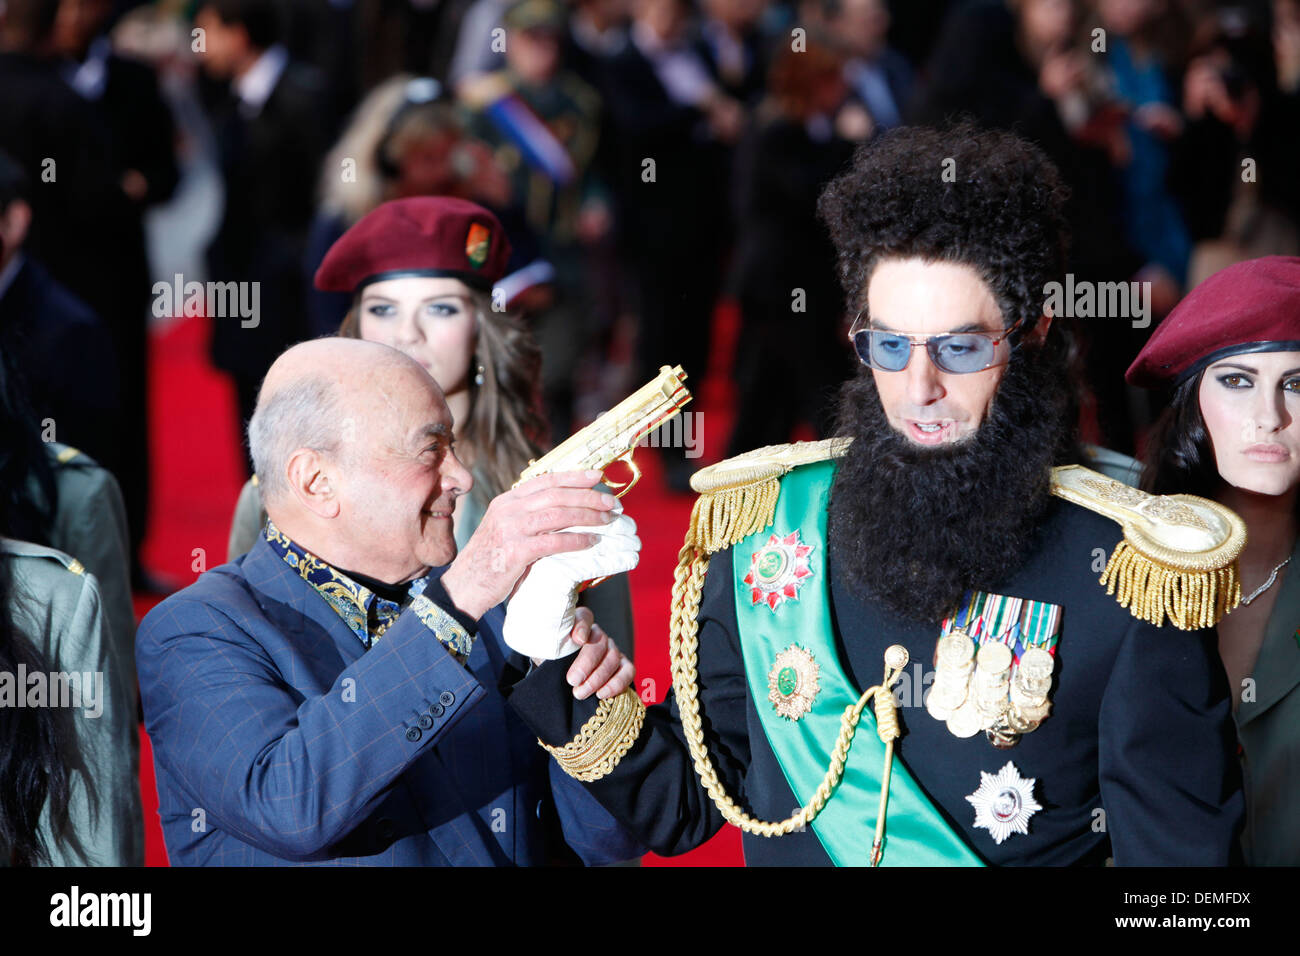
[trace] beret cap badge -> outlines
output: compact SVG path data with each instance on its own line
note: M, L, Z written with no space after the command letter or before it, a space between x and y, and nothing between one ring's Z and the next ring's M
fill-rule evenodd
M488 258L491 236L489 228L478 222L470 224L467 234L465 248L467 259L474 268L480 268Z

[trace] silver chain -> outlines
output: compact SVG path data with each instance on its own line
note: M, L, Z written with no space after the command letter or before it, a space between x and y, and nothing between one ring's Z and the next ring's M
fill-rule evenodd
M1258 588L1251 594L1247 597L1241 600L1241 606L1247 606L1250 604L1261 594L1274 584L1281 569L1287 565L1290 561L1292 557L1288 556L1285 560L1275 567L1265 583Z

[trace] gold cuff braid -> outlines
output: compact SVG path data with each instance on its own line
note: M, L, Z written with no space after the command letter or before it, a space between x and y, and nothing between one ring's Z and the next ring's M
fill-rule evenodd
M539 740L539 744L554 756L560 767L570 776L582 782L591 782L602 778L614 769L639 736L644 722L646 709L636 692L630 687L615 697L601 701L592 717L584 724L575 738L563 747L554 747Z

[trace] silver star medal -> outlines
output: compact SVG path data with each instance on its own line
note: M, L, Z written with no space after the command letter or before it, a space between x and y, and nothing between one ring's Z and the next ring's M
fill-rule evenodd
M1042 808L1032 796L1036 778L1023 778L1012 762L1008 761L996 775L981 771L981 784L974 793L965 797L975 808L974 826L988 829L995 841L999 845L1013 833L1028 834L1027 824L1031 816Z

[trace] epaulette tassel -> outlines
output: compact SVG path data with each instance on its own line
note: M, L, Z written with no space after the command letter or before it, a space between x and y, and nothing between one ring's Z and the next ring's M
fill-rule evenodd
M779 488L779 478L774 477L737 487L727 488L700 494L694 506L691 522L694 540L690 543L705 553L712 554L724 548L731 547L750 535L762 530L773 523Z
M1237 560L1225 567L1198 571L1182 570L1162 566L1135 548L1123 539L1115 548L1100 579L1109 594L1115 595L1119 604L1140 619L1159 625L1166 619L1178 629L1193 630L1213 626L1226 613L1240 604L1241 592Z

